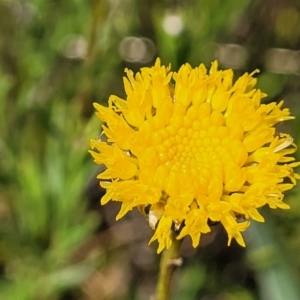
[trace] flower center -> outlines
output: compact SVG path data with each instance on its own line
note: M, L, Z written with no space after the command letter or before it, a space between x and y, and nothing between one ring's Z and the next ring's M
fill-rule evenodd
M179 113L171 118L168 125L153 134L155 147L159 158L159 166L156 172L155 180L168 195L176 195L182 191L188 191L195 197L202 195L220 198L222 194L239 190L245 182L246 178L244 169L242 168L247 159L248 155L247 151L242 142L243 132L242 128L231 128L226 126L226 119L222 113L218 111L212 111L211 106L208 102L197 105L193 105L189 107L184 115Z

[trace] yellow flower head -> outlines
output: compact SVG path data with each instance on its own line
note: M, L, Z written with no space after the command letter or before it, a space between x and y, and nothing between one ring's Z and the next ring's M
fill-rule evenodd
M228 245L234 237L240 245L246 246L241 233L248 228L250 218L261 223L264 219L257 209L267 204L272 208L286 209L290 207L283 202L283 192L292 188L300 177L293 169L300 164L290 155L297 150L293 140L288 134L277 134L274 127L277 123L292 119L287 108L282 109L283 101L279 103L261 104L261 99L267 95L254 88L256 81L251 74L246 73L233 84L233 70L218 70L217 62L213 62L209 72L203 64L193 69L189 64L183 65L178 72L170 72L170 67L162 66L159 59L152 68L143 68L134 76L131 70L127 70L124 85L127 96L125 100L111 95L108 107L94 103L98 117L104 122L103 133L108 139L91 139L91 148L96 151L90 151L96 163L105 165L106 170L98 175L101 186L107 190L101 201L102 205L111 200L121 202L122 206L117 218L121 218L129 211L136 207L147 215L149 224L155 231L151 241L158 240L158 252L171 246L170 232L174 229L178 232L177 240L190 234L194 248L199 245L201 234L210 232L209 222L221 222L228 234Z

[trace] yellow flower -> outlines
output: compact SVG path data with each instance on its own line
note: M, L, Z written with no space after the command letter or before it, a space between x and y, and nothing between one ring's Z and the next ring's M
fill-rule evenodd
M170 73L170 67L162 66L158 58L155 64L152 68L143 68L135 75L127 69L124 84L127 99L122 99L116 96L110 96L107 107L94 103L98 117L105 123L102 127L107 140L91 139L91 153L96 163L105 165L106 170L98 175L101 186L107 190L100 203L105 204L111 200L121 202L122 205L117 220L136 207L147 215L149 224L155 231L151 241L158 240L159 245L158 252L170 247L172 242L170 236L173 227L178 233L177 239L190 235L194 247L199 246L201 234L210 232L209 222L221 222L228 234L228 245L234 237L240 245L246 246L241 233L246 230L252 219L259 222L265 222L258 209L267 204L271 208L286 209L290 207L283 202L284 192L292 188L300 178L299 174L294 173L294 168L300 165L290 155L297 150L290 135L277 133L274 127L277 123L292 119L287 108L282 109L283 101L279 103L261 104L261 99L267 95L254 88L256 81L253 77L257 70L250 74L246 73L234 83L232 70L218 70L217 61L213 62L209 72L202 63L198 68L193 68L188 64L183 65L178 72Z

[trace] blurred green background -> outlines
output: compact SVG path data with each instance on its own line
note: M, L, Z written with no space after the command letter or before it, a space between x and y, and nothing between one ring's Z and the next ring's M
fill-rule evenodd
M236 76L259 67L258 86L269 94L268 102L285 99L296 119L280 126L277 131L292 132L296 144L300 145L300 2L295 0L168 0L164 1L132 0L0 0L0 300L82 300L125 299L148 300L154 292L159 258L156 253L156 245L147 246L152 233L144 219L139 213L133 212L118 222L114 221L119 205L112 203L100 208L99 200L103 192L99 187L95 176L99 170L87 153L90 138L97 137L101 132L100 123L94 116L93 102L106 103L110 94L124 95L122 83L123 69L127 67L135 71L146 65L152 65L158 55L164 64L171 63L174 71L183 63L188 62L195 66L202 62L208 66L217 57L221 68L234 68ZM245 250L234 243L227 248L227 237L220 226L214 227L213 232L202 239L202 246L195 250L191 248L189 239L184 242L181 251L185 265L175 273L172 296L173 300L300 300L300 191L298 186L287 195L287 201L293 208L289 211L264 211L267 220L266 224L254 224L246 234L248 246Z

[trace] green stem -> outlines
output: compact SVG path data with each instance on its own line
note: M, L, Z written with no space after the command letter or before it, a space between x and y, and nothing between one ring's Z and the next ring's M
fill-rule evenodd
M156 290L156 295L155 300L167 300L169 299L171 279L174 271L177 266L181 266L182 262L181 258L179 258L179 251L182 240L176 240L175 233L172 236L172 244L170 248L164 250L161 256L160 266L160 270Z

